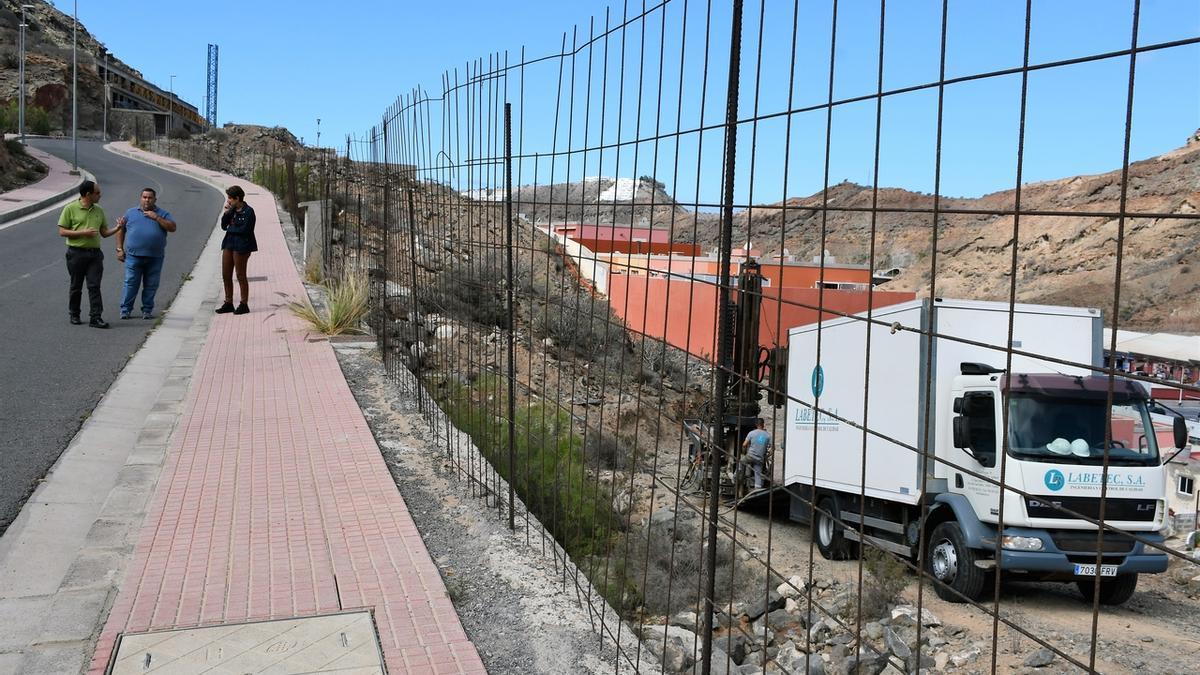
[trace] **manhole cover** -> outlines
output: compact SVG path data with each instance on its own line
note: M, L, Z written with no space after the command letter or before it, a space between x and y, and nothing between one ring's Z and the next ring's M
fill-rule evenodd
M384 674L377 637L369 612L353 612L333 615L122 635L111 670L112 675L179 674L209 673L234 675L268 673L275 675L293 675L328 672L363 674Z

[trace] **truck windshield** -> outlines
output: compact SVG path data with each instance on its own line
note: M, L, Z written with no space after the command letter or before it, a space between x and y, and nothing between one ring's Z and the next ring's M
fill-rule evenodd
M1074 399L1042 396L1013 392L1009 398L1009 451L1012 456L1035 461L1073 464L1100 465L1104 462L1105 427L1108 405L1104 398L1091 397ZM1159 463L1159 452L1153 426L1143 399L1114 399L1111 412L1109 464L1116 466L1152 466Z

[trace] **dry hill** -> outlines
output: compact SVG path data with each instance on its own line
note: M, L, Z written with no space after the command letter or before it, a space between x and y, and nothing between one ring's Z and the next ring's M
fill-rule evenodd
M28 106L44 109L48 113L50 130L70 130L71 120L72 49L72 18L47 2L27 3L33 6L26 10L26 100ZM81 23L79 27L77 48L78 58L79 127L81 131L98 130L102 127L103 105L103 83L97 72L96 64L104 58L105 47L89 33ZM0 0L0 105L12 105L19 97L19 59L18 42L22 0ZM110 63L141 76L139 72L110 54Z
M1200 239L1196 220L1170 216L1197 214L1200 204L1200 135L1197 131L1182 148L1130 165L1126 213L1149 215L1125 219L1119 319L1123 328L1200 334L1200 266L1196 260ZM1121 193L1121 171L1024 185L1022 192L1016 263L1018 301L1101 307L1111 326L1117 257L1117 240ZM1015 191L1010 190L972 199L941 199L941 210L984 212L943 214L939 218L935 293L940 296L995 300L1008 299L1014 239L1014 217L994 213L1015 210ZM876 269L898 271L888 288L930 294L933 195L881 187L876 222ZM742 211L735 216L734 242L744 240L748 234L756 246L770 253L784 247L800 259L811 259L821 251L823 192ZM872 188L844 182L829 189L824 248L840 262L862 264L869 262ZM715 246L720 232L717 221L701 221L697 241ZM1030 211L1054 215L1027 215Z

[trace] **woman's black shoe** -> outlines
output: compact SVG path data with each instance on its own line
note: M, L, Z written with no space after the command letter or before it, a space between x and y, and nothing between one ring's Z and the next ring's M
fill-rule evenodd
M239 315L248 314L250 311L246 302L241 302L233 312L235 315Z
M234 305L230 302L226 302L214 311L217 313L222 314L236 311L235 310Z

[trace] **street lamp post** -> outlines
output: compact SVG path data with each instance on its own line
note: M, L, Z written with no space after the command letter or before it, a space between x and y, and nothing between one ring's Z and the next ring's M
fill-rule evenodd
M73 58L72 81L72 144L73 154L72 169L71 174L78 175L77 128L78 107L77 98L77 31L78 25L77 12L78 0L74 0L73 25L73 35L72 54Z
M26 9L32 9L34 5L26 4L21 4L21 22L19 26L19 49L20 53L19 70L19 99L18 122L18 131L21 143L25 143L25 110L26 106L25 99L25 63L26 59L25 34L27 26Z
M17 105L17 132L20 136L20 142L25 143L25 25L25 11L35 6L22 4L20 8L20 23L18 27L21 31L17 39L17 45L20 51L20 63L17 67L18 77L20 84L20 88L18 96L20 101Z
M104 142L108 143L108 127L107 116L110 98L109 71L108 62L109 64L109 52L105 48L104 59L104 90L103 113L103 138Z

